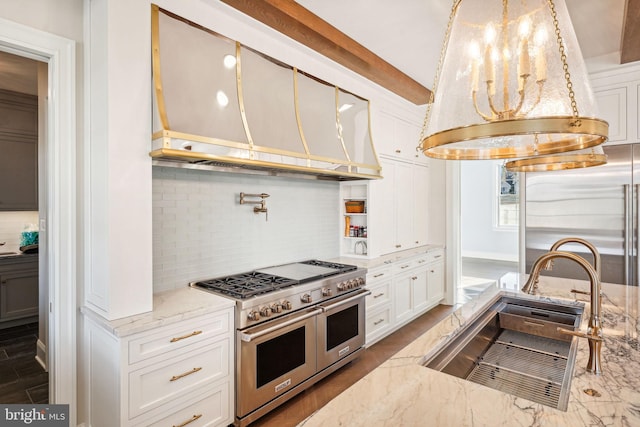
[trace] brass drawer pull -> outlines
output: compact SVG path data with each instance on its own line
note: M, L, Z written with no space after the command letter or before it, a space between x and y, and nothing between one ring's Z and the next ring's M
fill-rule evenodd
M202 370L202 367L196 367L198 368L194 368L190 371L177 375L171 377L170 381L172 382Z
M401 269L405 269L409 267L409 265L405 265L400 267Z
M419 263L424 263L427 261L423 259L422 259L417 262Z
M178 425L173 425L173 427L183 427L197 420L202 417L202 414L197 414L199 415L192 415L194 416L190 419Z
M385 319L379 319L379 320L374 322L374 326L376 326L385 321L383 320Z
M372 277L377 278L383 276L385 273L380 273L375 275Z
M417 280L417 276L414 276L410 278L413 280Z
M204 331L200 330L198 330L183 336L175 337L170 340L171 343L179 341L187 338L201 334Z
M373 296L374 299L378 298L385 295L383 294L385 293L380 293Z
M401 244L396 244L395 246L396 248L400 248L401 246Z

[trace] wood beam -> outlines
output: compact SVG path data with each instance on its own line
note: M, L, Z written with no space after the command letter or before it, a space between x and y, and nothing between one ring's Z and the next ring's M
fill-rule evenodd
M430 100L431 91L331 25L292 0L221 0L225 3L310 48L402 97L418 105L426 104Z
M640 0L626 0L622 33L621 50L621 64L623 64L640 60Z

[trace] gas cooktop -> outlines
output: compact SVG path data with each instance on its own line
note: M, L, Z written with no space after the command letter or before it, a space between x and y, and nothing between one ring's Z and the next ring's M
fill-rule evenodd
M198 281L190 285L200 287L216 293L238 299L247 299L259 295L275 291L287 287L311 282L322 278L356 270L357 266L317 260L316 259L260 269L254 271L216 278Z

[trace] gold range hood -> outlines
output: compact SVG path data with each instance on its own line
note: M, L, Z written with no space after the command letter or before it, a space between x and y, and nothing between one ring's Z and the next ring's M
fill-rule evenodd
M369 102L362 98L186 20L152 4L152 48L154 95L152 150L150 154L156 165L275 175L294 175L307 178L339 180L378 179L381 170L371 137Z

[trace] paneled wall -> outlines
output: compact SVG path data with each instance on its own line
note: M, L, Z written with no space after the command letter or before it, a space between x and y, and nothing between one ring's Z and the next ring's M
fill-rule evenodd
M156 166L153 170L153 271L154 293L185 286L192 280L248 271L252 269L311 258L333 258L339 255L338 239L339 183L254 175L234 174ZM266 201L268 217L263 213L255 214L252 205L239 205L239 192L270 194Z

